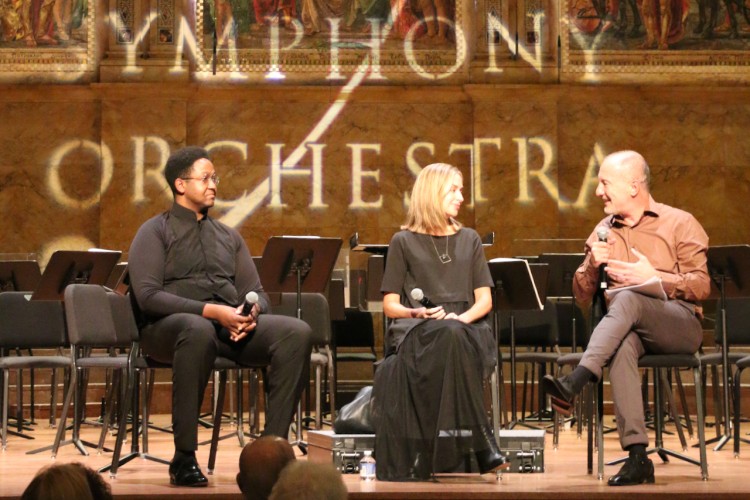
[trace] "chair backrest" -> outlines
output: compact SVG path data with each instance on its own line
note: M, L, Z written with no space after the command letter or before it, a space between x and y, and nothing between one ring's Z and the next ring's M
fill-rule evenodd
M312 332L312 341L313 345L326 345L330 344L331 338L331 323L328 302L323 294L315 293L301 293L301 302L302 320L310 325ZM273 313L287 316L296 317L297 313L297 293L281 293L281 304L273 306Z
M111 347L117 345L117 339L109 301L106 290L101 285L73 284L66 287L64 293L65 315L69 339L71 344L81 347Z
M113 320L118 347L128 347L134 342L139 341L139 332L134 313L130 296L114 292L106 292L109 302Z
M539 311L531 310L513 312L515 332L515 341L517 346L541 346L552 347L558 344L559 339L558 330L558 320L557 305L554 301L547 299L543 310ZM500 345L510 345L510 312L503 312L500 316Z
M334 321L334 327L336 343L336 347L370 348L374 353L375 343L374 326L372 313L354 308L350 308L345 310L345 321Z
M557 311L558 345L561 347L571 347L573 344L573 320L575 317L575 342L576 348L585 349L587 345L590 334L590 328L581 308L570 300L566 299L555 300Z
M67 340L62 301L36 301L28 300L28 294L21 292L1 292L0 297L0 348L46 348L64 346L68 344Z
M750 345L750 298L726 298L727 341L728 345ZM716 328L717 336L717 342L721 343L720 332L720 328ZM722 313L717 304L717 314Z

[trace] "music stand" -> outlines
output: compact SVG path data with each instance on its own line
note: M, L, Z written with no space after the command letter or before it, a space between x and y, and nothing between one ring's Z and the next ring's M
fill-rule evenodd
M0 292L16 291L17 292L31 292L37 287L41 274L39 266L37 262L33 260L7 260L5 261L0 261ZM22 400L22 391L19 390L17 395L18 399L17 410L16 416L10 418L15 418L17 422L17 431L7 430L10 434L27 439L34 439L33 437L23 433L22 430L31 430L31 427L26 427L26 423L34 424L34 370L30 369L30 375L31 393L30 420L26 421L23 417ZM19 370L17 383L19 388L23 386L22 371ZM0 383L2 383L2 375L0 375ZM0 355L5 355L1 351Z
M296 293L297 304L296 317L302 321L302 293L323 293L330 279L342 242L341 238L326 238L311 236L274 236L269 239L264 249L262 260L262 266L259 271L260 279L265 291L272 293ZM302 431L301 400L298 404L295 441L290 444L298 446L305 455L307 443L302 440Z
M0 292L9 291L26 291L31 292L37 288L41 275L40 269L38 263L32 260L9 260L7 261L0 261Z
M64 289L70 284L87 284L104 285L121 255L120 251L73 251L59 250L54 252L48 263L36 289L31 296L31 300L53 300L62 301L64 296ZM84 447L98 448L96 444L81 440L77 426L73 425L73 434L70 440L61 441L60 446L72 444L84 455L88 455ZM52 449L54 445L29 451L27 454L33 454ZM81 378L79 387L84 387L86 382ZM74 411L80 411L80 405L74 405Z
M62 301L64 290L69 284L93 284L104 285L121 255L120 251L72 251L58 250L52 255L38 285L30 300L55 300Z
M501 311L510 313L510 333L511 395L511 421L507 428L512 428L518 423L516 419L516 371L514 311L543 309L543 298L540 297L531 268L526 260L511 258L491 259L488 264L494 285L493 294L493 308L494 312L493 331L497 349L499 354L499 320ZM537 267L540 281L546 279L547 265ZM498 379L501 359L499 358L495 368Z
M728 345L726 329L726 298L750 298L750 292L748 288L750 284L750 245L730 245L711 247L707 251L708 267L712 283L712 292L710 298L719 299L719 307L716 327L720 327L722 356L722 373L724 416L724 435L706 442L718 442L713 451L719 451L733 436L729 427L729 372Z
M376 255L386 255L388 250L389 244L363 244L359 242L359 236L356 231L350 238L349 242L350 250L355 251L360 251L370 253Z
M556 299L561 302L570 302L572 307L571 328L572 326L570 340L572 352L576 352L577 348L577 327L575 315L575 299L573 295L572 285L574 276L576 271L583 261L584 257L584 253L543 253L539 255L539 262L549 264L549 270L547 297Z

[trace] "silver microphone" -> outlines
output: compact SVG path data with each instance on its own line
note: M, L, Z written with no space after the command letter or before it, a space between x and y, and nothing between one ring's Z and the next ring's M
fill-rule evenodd
M259 300L258 294L254 291L251 291L246 294L245 298L245 302L242 310L241 315L245 316L249 316L254 306Z
M605 226L601 226L597 228L596 233L599 240L599 241L603 242L607 242L608 237L609 233L609 229Z
M412 299L419 302L423 306L429 308L433 308L438 307L430 301L430 299L425 296L423 292L420 288L414 288L410 293Z

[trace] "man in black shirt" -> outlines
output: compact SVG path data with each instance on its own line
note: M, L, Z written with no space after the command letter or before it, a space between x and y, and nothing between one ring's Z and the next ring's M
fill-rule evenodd
M308 377L311 346L311 331L307 324L295 318L268 314L269 304L248 249L238 232L208 215L208 209L214 205L219 180L207 151L197 147L186 147L170 155L165 168L165 177L174 195L174 203L171 209L146 221L138 231L129 250L129 268L132 288L141 317L141 346L145 354L160 362L170 363L173 368L173 419L175 454L169 469L171 483L181 486L207 486L207 481L196 461L197 425L204 392L217 354L245 364L267 364L269 368L265 433L286 438L296 405ZM258 292L259 300L247 316L241 314L245 296L250 291Z

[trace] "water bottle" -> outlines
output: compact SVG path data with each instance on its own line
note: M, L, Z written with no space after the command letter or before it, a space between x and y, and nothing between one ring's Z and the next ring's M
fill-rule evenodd
M374 480L376 476L376 462L372 455L372 450L365 450L364 455L360 461L359 465L360 477L361 480Z

